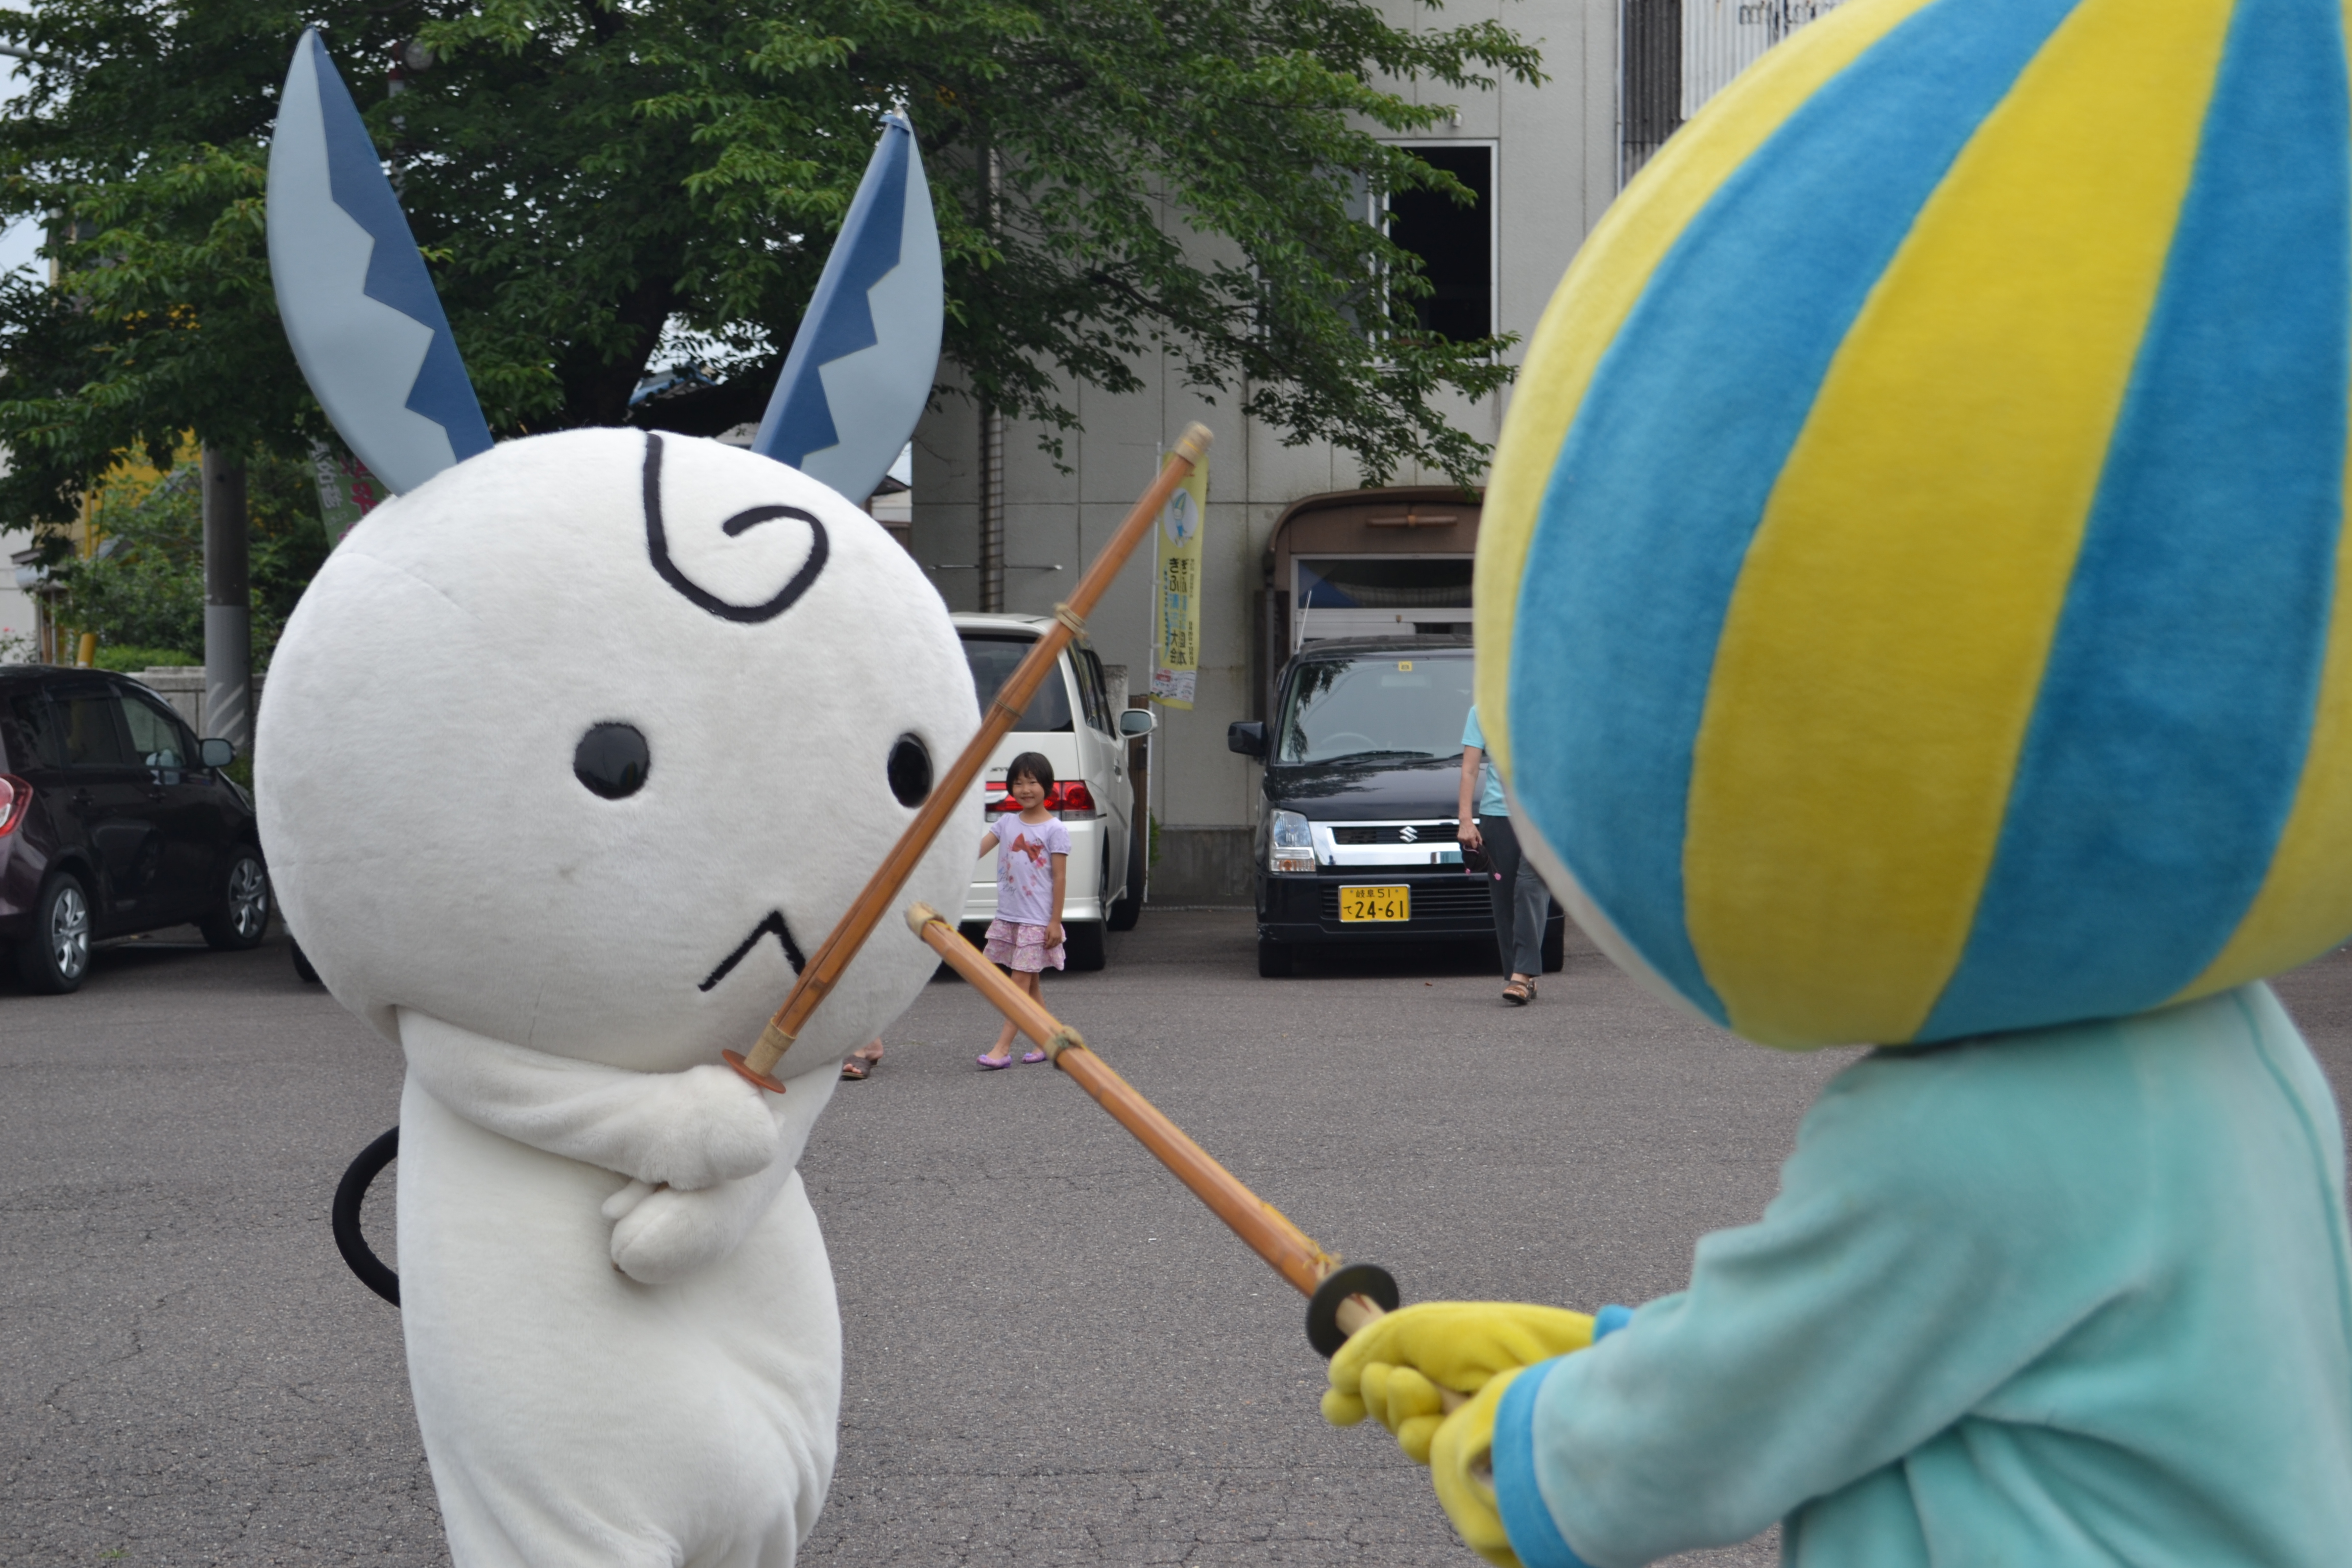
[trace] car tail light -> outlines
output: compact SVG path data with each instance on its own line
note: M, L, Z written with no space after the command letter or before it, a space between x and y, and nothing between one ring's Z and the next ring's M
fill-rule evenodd
M15 830L26 814L32 800L32 789L28 783L16 775L0 774L0 837L5 837Z
M1086 820L1099 816L1099 811L1087 784L1081 780L1058 781L1047 793L1044 804L1046 809L1067 820ZM985 811L991 814L1017 807L1003 782L992 782L986 784Z

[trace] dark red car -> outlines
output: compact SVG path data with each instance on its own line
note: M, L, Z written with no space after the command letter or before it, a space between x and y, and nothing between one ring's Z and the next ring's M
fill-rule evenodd
M267 933L271 897L250 797L221 771L235 756L225 740L198 740L167 702L134 680L103 671L39 666L0 667L0 946L11 951L23 983L37 993L74 991L89 971L92 942L192 921L216 949L253 948Z

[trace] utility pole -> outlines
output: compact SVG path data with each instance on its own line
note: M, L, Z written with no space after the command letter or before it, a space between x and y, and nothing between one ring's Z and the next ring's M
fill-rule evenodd
M205 595L205 735L228 740L241 754L251 754L254 731L251 692L251 643L247 474L243 462L207 445L201 449L200 467Z
M980 515L978 556L979 607L982 612L1002 612L1004 608L1004 506L1003 415L995 407L983 404L980 416Z
M1001 613L1004 608L1004 528L1003 421L1001 410L983 398L979 410L979 517L977 564L979 610ZM982 227L993 237L1000 220L1001 167L995 149L983 145Z

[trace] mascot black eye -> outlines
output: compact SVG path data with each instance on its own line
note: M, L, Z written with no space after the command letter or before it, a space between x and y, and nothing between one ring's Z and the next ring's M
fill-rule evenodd
M634 726L622 723L600 723L588 730L575 748L573 769L576 777L590 792L607 799L618 799L636 793L644 784L649 773L649 749L645 736Z
M897 741L887 759L887 776L893 795L904 806L912 807L921 805L930 793L934 776L930 757L923 742L913 734L904 734Z

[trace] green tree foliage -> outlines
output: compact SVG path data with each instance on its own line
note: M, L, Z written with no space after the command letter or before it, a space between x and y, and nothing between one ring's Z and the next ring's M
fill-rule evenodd
M1540 76L1536 51L1498 24L1391 26L1367 0L481 0L477 4L188 0L168 8L103 0L26 0L0 27L36 54L29 93L0 119L0 215L58 215L58 290L20 281L0 289L0 436L16 467L0 484L0 515L63 518L78 492L127 449L172 450L184 437L293 453L323 430L277 329L263 233L266 140L299 27L317 21L392 165L490 422L500 434L619 421L665 335L721 368L724 385L655 417L713 430L757 415L871 150L877 110L903 102L919 132L940 223L950 301L946 346L980 397L1056 430L1073 427L1069 384L1132 391L1138 355L1167 351L1192 383L1307 439L1334 440L1381 478L1410 458L1471 479L1485 453L1430 406L1439 394L1486 395L1508 377L1493 344L1433 341L1413 328L1418 265L1361 220L1363 191L1462 188L1383 140L1439 126L1446 95ZM400 58L419 63L394 96L386 72Z
M52 581L64 591L58 619L75 632L96 632L101 643L100 662L111 668L141 668L184 659L202 663L204 602L201 501L196 464L186 460L159 479L117 475L100 483L89 515L97 550L86 558L59 551L51 566ZM327 553L327 538L319 519L315 482L306 463L258 453L247 468L254 662L265 668L297 600Z

